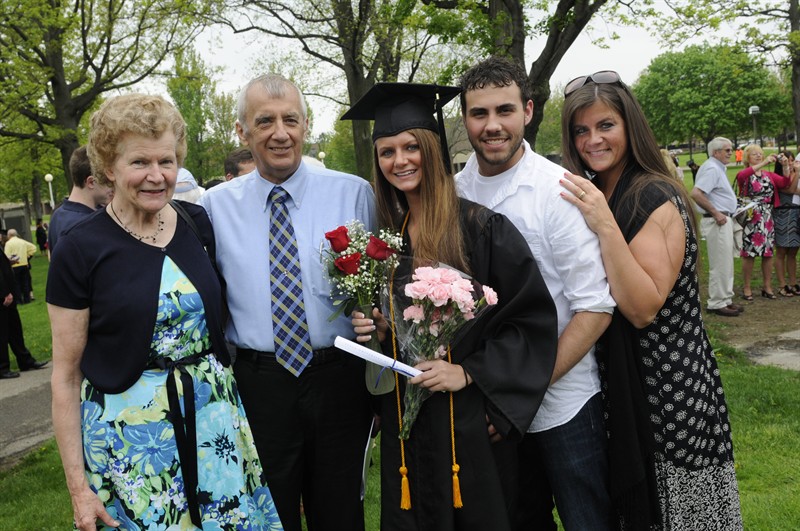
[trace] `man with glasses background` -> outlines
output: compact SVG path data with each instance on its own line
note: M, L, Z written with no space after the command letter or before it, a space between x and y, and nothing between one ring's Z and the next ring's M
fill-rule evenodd
M728 317L738 316L743 310L741 306L733 304L734 256L734 221L731 217L737 206L737 200L727 176L726 171L733 150L731 141L722 137L717 137L707 144L709 159L700 166L691 196L695 202L702 217L700 225L701 232L707 244L709 268L708 299L708 310L715 314Z

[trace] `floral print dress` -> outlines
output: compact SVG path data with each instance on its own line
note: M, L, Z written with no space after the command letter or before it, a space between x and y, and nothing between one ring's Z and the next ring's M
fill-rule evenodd
M774 244L774 225L772 215L773 209L772 204L774 189L772 182L764 172L760 175L754 174L747 180L746 189L749 193L747 197L756 203L751 216L743 228L743 244L740 253L741 257L772 257Z
M197 530L191 521L173 424L168 419L169 409L166 379L175 377L171 371L148 368L133 386L118 395L99 392L85 379L82 388L82 427L86 473L89 483L114 518L121 522L123 530ZM210 353L184 367L193 380L196 421L199 507L203 530L283 530L264 476L232 372ZM157 318L150 348L150 361L165 357L174 360L211 351L211 345L200 295L178 267L167 257L163 264ZM183 386L178 381L177 390L184 410Z

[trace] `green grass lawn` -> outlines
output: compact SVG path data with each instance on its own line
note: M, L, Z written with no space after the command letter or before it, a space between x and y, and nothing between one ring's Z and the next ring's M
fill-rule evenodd
M709 331L717 350L730 411L737 469L745 527L748 531L798 530L800 516L800 372L753 365L740 353L718 342L718 331L712 326ZM71 528L72 511L55 443L50 441L31 453L17 466L0 474L0 530L62 530ZM33 263L34 290L37 300L20 308L28 346L38 359L50 359L50 333L44 300L47 261L37 257ZM376 448L374 455L375 463L371 470L366 501L367 530L379 530L379 453Z

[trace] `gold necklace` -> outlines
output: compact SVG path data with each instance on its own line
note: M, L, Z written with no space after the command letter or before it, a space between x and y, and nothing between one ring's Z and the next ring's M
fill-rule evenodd
M157 214L157 226L153 236L143 236L136 233L127 227L125 223L120 219L113 206L113 201L110 204L113 215L121 226L126 232L140 241L147 239L155 243L159 234L164 228L164 223L161 216L161 210Z

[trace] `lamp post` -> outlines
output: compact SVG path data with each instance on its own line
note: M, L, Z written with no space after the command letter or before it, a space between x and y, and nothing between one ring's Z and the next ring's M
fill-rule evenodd
M320 151L317 156L321 163L322 162L324 166L324 160L326 156L326 154L324 151Z
M760 112L760 108L756 105L749 107L749 113L752 117L753 121L753 138L755 143L756 138L759 137L759 145L762 145L763 143L758 135L757 128L757 116Z
M52 174L49 173L44 176L45 181L48 183L50 197L50 201L51 213L54 209L54 199L52 185L53 178Z

